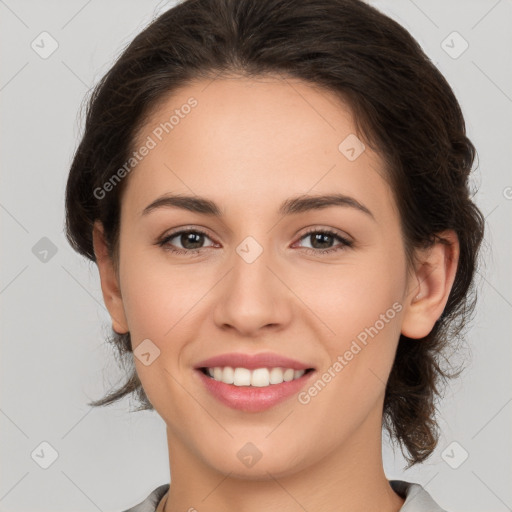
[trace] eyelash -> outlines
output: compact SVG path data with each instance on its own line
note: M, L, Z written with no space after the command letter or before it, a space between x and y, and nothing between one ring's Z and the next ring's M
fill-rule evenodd
M302 248L308 253L317 255L337 252L353 246L353 242L341 236L335 231L328 229L322 229L314 228L301 236L299 240L301 240L312 234L318 234L318 233L331 235L341 243L341 245L326 249ZM156 244L165 249L165 250L178 255L187 255L189 256L198 254L204 248L194 249L174 249L169 243L170 240L185 233L192 233L205 235L206 237L210 238L206 232L196 228L194 229L185 229L172 233L165 237Z

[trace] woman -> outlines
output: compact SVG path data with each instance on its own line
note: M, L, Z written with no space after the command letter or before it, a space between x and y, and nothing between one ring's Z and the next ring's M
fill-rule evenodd
M74 249L98 264L104 300L112 319L113 343L132 368L124 386L91 405L104 406L134 392L145 409L155 409L166 423L172 485L161 485L130 512L262 510L442 511L420 484L387 480L382 465L381 428L387 427L411 465L424 461L434 450L438 437L434 400L447 373L438 363L442 349L455 341L476 302L473 286L485 221L469 197L468 184L475 149L466 136L463 115L449 85L405 29L361 0L186 0L163 14L134 39L96 88L89 102L85 131L71 167L66 194L67 236Z

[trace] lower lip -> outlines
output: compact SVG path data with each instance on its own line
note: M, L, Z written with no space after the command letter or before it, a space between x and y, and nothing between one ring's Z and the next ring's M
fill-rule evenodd
M274 384L264 387L242 386L237 386L220 382L206 375L200 370L196 369L196 371L208 391L212 393L220 402L232 408L248 412L259 412L270 408L284 401L300 391L310 379L312 375L316 373L315 370L309 372L297 379L279 384Z

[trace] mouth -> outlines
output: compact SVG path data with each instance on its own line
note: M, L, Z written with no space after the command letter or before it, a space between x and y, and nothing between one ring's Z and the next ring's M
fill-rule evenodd
M199 367L194 370L194 374L198 377L205 390L221 404L240 411L253 413L262 412L286 401L296 395L311 382L317 372L314 368L309 368L296 370L291 368L277 367L248 369L241 367Z
M247 412L257 412L266 410L290 398L298 393L312 381L317 372L311 362L301 361L276 352L268 351L259 353L239 352L223 353L203 360L196 363L193 374L210 396L214 397L217 401L231 408Z

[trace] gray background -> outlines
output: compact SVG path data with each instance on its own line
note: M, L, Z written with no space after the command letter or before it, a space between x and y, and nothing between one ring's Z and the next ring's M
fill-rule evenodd
M104 340L111 322L103 303L96 267L72 251L64 238L64 191L69 165L80 134L79 108L87 90L110 68L114 58L155 16L169 8L174 2L120 0L58 1L0 0L0 44L1 158L0 217L2 237L0 275L1 326L0 483L0 511L120 511L142 501L156 486L169 481L165 423L155 412L128 413L129 399L107 409L89 408L85 402L98 398L122 376ZM470 363L460 379L451 383L440 407L441 437L438 448L427 462L406 472L399 449L395 455L386 442L384 456L387 476L421 483L441 505L449 511L484 512L512 510L511 424L512 408L510 322L512 304L510 263L511 249L512 176L510 171L512 138L512 1L381 0L370 2L404 25L416 38L453 87L466 117L469 135L480 153L473 180L477 203L486 217L488 246L478 280L480 300L468 339ZM45 60L30 47L33 40L48 51L51 41L38 36L45 30L58 44L57 50ZM48 469L41 468L52 452L40 444L47 441L59 455ZM470 46L460 56L464 41L452 32L457 31Z

